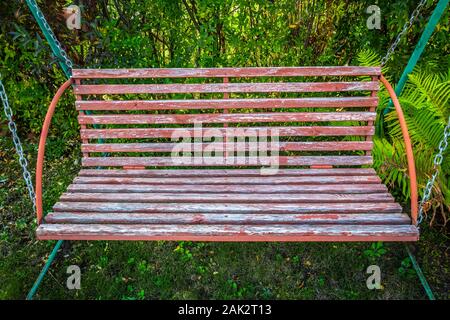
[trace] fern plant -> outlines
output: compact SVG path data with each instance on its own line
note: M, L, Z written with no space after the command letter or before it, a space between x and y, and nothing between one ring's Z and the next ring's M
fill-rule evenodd
M412 143L414 153L419 191L419 196L423 196L423 190L428 180L434 171L433 158L437 152L439 143L443 136L443 131L450 115L449 101L450 97L450 73L447 69L445 73L435 74L418 66L410 76L399 98L405 117ZM385 115L386 129L383 136L379 135L374 137L374 165L386 185L392 189L406 201L410 196L410 189L405 148L401 131L396 112L394 110ZM450 218L449 212L450 208L450 153L448 149L444 155L444 161L439 169L440 173L433 187L432 195L425 207L425 214L431 216L430 224L434 223L439 215L444 225ZM357 59L360 65L369 66L375 66L380 64L379 56L370 50L364 50L358 54ZM378 119L381 113L388 105L390 98L385 88L380 88L379 97ZM389 71L383 68L383 74Z

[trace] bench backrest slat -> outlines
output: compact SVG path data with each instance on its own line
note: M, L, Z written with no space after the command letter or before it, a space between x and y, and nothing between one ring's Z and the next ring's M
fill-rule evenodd
M225 167L270 165L270 155L279 155L278 160L280 166L363 166L371 164L372 137L374 133L375 109L378 103L377 92L379 88L378 78L381 74L380 67L344 67L197 68L151 69L73 69L74 86L82 140L83 166L92 167L171 167L198 166ZM245 141L264 134L279 136L279 143L267 143L264 148L267 153L255 157L255 147ZM234 162L222 156L225 151L235 156ZM202 159L198 154L207 151L217 152L215 157L205 153ZM182 152L189 154L191 158L182 157ZM227 141L231 136L234 140Z
M366 91L364 90L374 91L378 90L378 82L374 81L369 81L365 82L315 82L293 83L289 82L277 83L224 83L202 84L148 84L120 85L116 84L104 85L75 85L74 90L75 94L87 95L90 94L126 94L185 93L260 93L283 92L333 92L356 91Z
M381 75L381 67L375 67L343 66L338 67L332 66L320 67L315 66L311 67L256 67L234 68L176 68L118 69L73 69L73 77L81 79L118 78L210 78L243 77L288 77L335 76L377 76Z
M343 107L347 108L372 107L376 107L378 103L377 97L334 97L332 98L324 97L318 98L279 98L263 99L259 98L251 99L220 99L198 100L104 100L76 101L76 107L78 111L87 110L99 110L108 111L121 110L125 111L132 110L160 110L199 109L254 109L269 108L273 109L280 108L334 108Z
M122 115L80 115L78 118L80 124L146 124L150 123L155 124L193 124L198 122L207 123L238 123L261 122L317 122L340 121L368 121L375 120L376 116L376 112L295 112L270 113L261 113L220 114L218 113L192 114L170 114L146 115L142 114L138 115L134 114Z

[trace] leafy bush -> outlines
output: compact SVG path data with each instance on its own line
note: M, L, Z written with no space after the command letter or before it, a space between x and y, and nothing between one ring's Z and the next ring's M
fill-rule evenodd
M434 73L428 69L417 67L410 76L399 98L406 120L413 148L418 181L419 195L423 196L423 190L428 180L434 172L433 159L438 150L439 143L443 137L444 128L450 116L450 73L445 65L441 67L447 73ZM384 182L398 193L404 201L410 198L410 188L405 147L396 111L392 110L386 115L386 131L374 138L374 164ZM438 214L443 225L449 220L450 198L450 179L448 173L450 169L449 149L444 153L444 160L432 191L432 196L424 208L426 213L431 215L430 224L434 222ZM358 59L361 65L379 65L379 58L373 51L367 50L358 54ZM378 118L388 105L390 100L389 95L383 87L379 94L380 100L378 111Z
M410 75L404 90L399 98L401 104L404 110L405 117L413 145L420 195L422 194L427 181L434 172L433 159L438 150L439 143L443 137L444 128L450 116L450 107L449 103L450 93L450 73L442 74L431 74L419 68ZM434 222L438 213L445 225L449 217L450 201L450 164L449 149L444 153L444 161L439 169L440 173L433 187L432 196L425 208L425 212L431 214L430 225ZM395 112L390 112L386 118L390 137L393 144L400 146L401 132L397 117ZM405 154L401 146L397 150L397 155ZM409 195L407 186L401 188ZM392 172L399 172L394 165Z

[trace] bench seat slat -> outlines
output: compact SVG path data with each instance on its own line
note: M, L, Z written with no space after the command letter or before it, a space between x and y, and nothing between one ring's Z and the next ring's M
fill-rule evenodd
M91 78L95 78L99 79L104 78L190 78L217 77L221 78L226 77L275 77L280 76L284 77L295 76L361 76L368 75L377 76L381 75L381 67L347 66L313 66L311 67L262 67L226 68L154 68L132 69L73 69L73 77L78 79Z
M291 203L287 204L273 203L256 204L252 203L241 204L231 203L216 203L212 204L204 203L178 203L174 202L158 203L132 203L110 202L59 202L54 205L53 210L56 211L72 212L76 211L83 212L100 212L143 213L157 213L159 212L170 213L261 213L359 213L369 212L376 213L401 213L402 209L400 205L394 202L368 203L353 203L350 205L347 203L329 203L325 202L319 203Z
M418 241L418 231L416 227L411 225L197 225L176 225L172 224L152 225L128 225L112 224L108 225L98 224L41 224L37 230L37 238L43 240L59 239L70 240L143 240L206 241Z
M120 177L205 177L205 176L210 178L215 177L261 177L261 171L258 169L203 169L199 170L193 169L174 169L170 170L160 169L154 170L150 169L146 170L133 170L111 169L107 170L101 169L81 169L78 176L90 176L99 177L103 176ZM274 176L278 177L283 176L340 176L359 176L376 175L376 171L372 168L343 168L321 169L291 169L279 169Z
M352 194L314 194L300 193L294 194L272 193L234 194L216 194L194 193L119 193L104 193L99 192L95 193L64 193L59 200L68 202L72 201L93 202L139 202L143 203L150 202L175 202L180 203L184 202L199 203L264 203L268 202L275 203L307 203L334 202L339 203L366 202L394 202L394 198L388 193Z
M242 177L236 177L168 177L163 179L159 178L111 177L104 176L98 177L91 177L79 176L74 179L74 183L86 183L121 184L173 184L191 185L206 184L235 184L239 185L243 184ZM284 177L261 176L257 177L248 177L245 182L247 184L268 184L275 185L279 184L283 185L292 184L334 184L357 183L381 183L381 179L376 175L369 176L314 176Z
M113 100L109 101L97 100L80 100L75 102L77 110L101 110L105 111L120 110L178 110L182 109L186 110L195 109L238 109L249 108L253 109L270 108L329 108L336 107L340 108L355 107L376 107L378 104L378 97L316 97L314 98L276 98L264 99L260 98L250 99L235 99L183 100Z
M212 213L190 214L177 214L155 213L150 214L136 213L95 213L57 212L48 214L44 220L48 223L102 224L338 224L355 224L359 225L370 224L374 225L387 224L406 224L410 223L410 218L405 214L380 214L376 213L372 214L367 213L363 214L261 214L257 213L245 214L216 214Z
M190 185L168 185L164 184L154 185L122 184L70 184L67 191L72 192L136 192L140 193L153 192L170 192L174 193L189 192L215 193L250 194L257 192L262 193L317 193L321 194L326 193L353 193L357 194L378 193L388 192L386 186L382 184L336 184L314 185L307 184L289 185L274 185L268 184L258 185L257 190L254 185L245 184L245 180L243 184L237 185L213 185L209 184L195 185L195 189Z
M377 117L375 112L287 112L282 113L232 113L222 114L218 113L214 114L169 114L156 115L138 114L106 115L79 115L78 120L80 124L182 124L205 123L241 123L274 122L316 122L339 121L373 121Z
M189 93L260 93L283 92L335 92L358 91L375 91L379 90L379 85L377 81L356 81L354 82L293 82L259 83L219 83L185 84L135 84L131 85L119 84L112 84L104 85L100 84L82 85L73 85L74 94L83 95L112 94L144 94Z

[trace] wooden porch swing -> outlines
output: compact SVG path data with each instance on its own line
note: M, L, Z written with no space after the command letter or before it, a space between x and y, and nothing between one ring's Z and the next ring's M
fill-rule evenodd
M417 241L420 234L416 226L418 211L416 175L411 144L401 107L391 86L382 75L379 67L344 67L219 68L155 69L74 69L72 77L59 88L48 109L40 140L36 175L37 239L92 240L178 240L201 241ZM73 85L82 143L82 169L50 212L44 218L42 200L42 179L46 139L53 114L61 95ZM402 207L396 202L371 166L374 128L380 80L388 90L398 115L405 143L411 189L411 214L402 213ZM275 148L271 142L268 157L251 157L249 146L243 139L256 136L262 132L274 132L281 137ZM224 148L225 153L209 157L186 157L173 151L178 143L169 139L187 135L195 139L183 140L182 147L199 153L209 148ZM260 168L265 167L275 158L281 168L270 175L262 174ZM226 158L235 151L240 152L230 163ZM233 144L226 138L238 136L238 142ZM204 141L195 140L199 131ZM203 123L199 130L195 123ZM227 153L231 144L235 149ZM207 141L214 136L214 142Z

